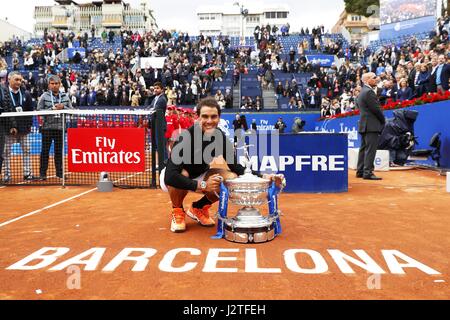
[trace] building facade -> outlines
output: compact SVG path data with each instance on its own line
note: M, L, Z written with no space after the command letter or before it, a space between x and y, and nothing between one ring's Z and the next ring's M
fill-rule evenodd
M156 30L157 26L148 0L143 0L138 8L133 8L128 4L121 0L113 0L95 1L88 3L78 4L77 2L69 0L55 0L55 6L36 6L34 11L35 25L34 31L36 35L43 35L45 29L50 30L72 30L76 32L90 32L93 25L95 27L97 34L101 33L103 30L129 28L135 31Z
M341 33L351 38L346 40L356 41L360 41L364 38L366 34L375 30L379 30L380 22L379 18L367 17L360 15L356 14L348 13L344 10L341 14L336 24L332 29L332 33Z
M261 3L257 4L241 6L237 3L233 4L229 4L209 6L202 6L197 9L197 17L199 32L205 35L214 35L243 36L248 37L253 36L254 31L256 26L276 25L279 29L288 23L289 11L289 6L281 4L267 5Z

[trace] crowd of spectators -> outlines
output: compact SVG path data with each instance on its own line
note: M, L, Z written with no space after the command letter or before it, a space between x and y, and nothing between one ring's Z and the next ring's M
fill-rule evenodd
M165 31L140 33L124 29L117 33L102 31L100 35L103 42L112 44L120 38L121 49L89 49L98 30L92 28L90 38L88 33L78 34L71 32L45 32L42 43L24 46L17 38L0 46L0 78L6 79L7 69L16 70L22 65L27 72L24 84L35 100L47 89L47 78L52 74L60 75L62 82L61 90L68 93L74 106L111 106L136 107L150 104L154 96L153 84L160 81L166 89L165 93L170 105L193 105L200 99L212 94L224 109L233 107L233 89L212 90L214 82L222 82L228 73L233 73L233 85L237 85L241 76L254 69L263 89L274 90L277 99L288 98L288 109L317 109L325 116L351 111L355 108L355 101L361 85L361 75L366 72L375 72L381 79L378 92L383 104L390 100L405 100L420 96L424 93L448 89L449 66L447 62L449 50L448 16L438 19L438 27L430 35L429 39L419 41L414 36L401 42L383 46L374 51L356 42L347 45L339 38L327 36L323 26L301 29L302 40L285 55L281 37L289 35L289 24L279 30L274 26L258 26L255 30L256 48L245 47L232 50L228 36L219 36L214 39L201 35L192 39L187 33ZM76 44L87 49L87 55L82 59L78 57L75 65L62 63L58 57L63 50ZM336 55L339 60L327 69L307 60L306 55L311 49L319 53ZM252 97L244 96L238 105L240 109L258 111L263 109L262 97ZM284 83L275 81L276 71L293 74L312 73L306 84L299 84L294 77ZM147 57L168 57L161 69L149 67L140 68L139 61ZM10 61L8 66L7 55Z
M351 43L344 49L342 41L324 41L325 37L322 27L314 28L310 34L308 30L302 30L303 35L310 35L309 41L305 39L298 43L297 50L292 46L287 56L283 59L283 47L279 41L268 42L265 47L260 45L258 60L253 62L258 65L258 78L266 89L271 87L267 84L272 82L277 100L284 97L289 99L288 109L314 108L320 110L323 116L329 116L352 111L356 108L355 101L360 91L362 73L373 72L381 79L377 92L383 105L389 101L402 101L440 90L448 90L448 83L450 66L447 62L449 58L449 38L447 28L450 18L446 16L439 19L436 30L431 32L428 39L418 40L414 35L398 43L394 41L390 45L381 46L373 52L369 46L363 46L357 42ZM336 54L339 60L328 68L324 68L307 60L305 51L311 49L324 53ZM279 82L273 83L274 77L269 75L276 70L290 74L307 73L312 74L306 85L297 83L295 78L284 83Z
M166 95L173 104L182 105L193 105L201 98L211 94L212 82L222 80L227 71L226 65L230 41L227 37L219 37L215 43L208 37L201 35L193 40L186 34L162 30L157 33L149 32L142 34L128 30L123 30L118 34L102 32L101 36L104 42L113 41L115 36L120 36L122 47L116 50L110 48L105 50L99 49L89 50L85 58L80 61L77 68L70 64L64 64L57 58L63 49L72 47L75 41L88 48L93 38L89 39L87 33L83 35L76 35L72 32L68 33L45 33L43 44L35 44L24 47L20 42L9 42L1 46L0 71L8 67L5 58L8 54L11 58L11 70L18 70L22 56L24 70L38 72L31 78L26 77L26 85L35 99L47 89L47 78L52 74L60 75L62 82L61 91L69 93L74 106L137 106L148 105L153 97L153 84L161 81L166 89ZM140 69L139 60L147 57L168 57L162 69L149 67ZM91 36L95 35L94 29Z

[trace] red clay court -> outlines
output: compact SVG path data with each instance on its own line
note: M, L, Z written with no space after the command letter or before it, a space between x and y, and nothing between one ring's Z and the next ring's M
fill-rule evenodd
M99 193L92 187L8 187L0 189L2 204L0 211L0 299L216 299L225 300L248 299L264 300L291 299L448 299L450 295L449 259L450 237L449 195L445 189L445 178L432 171L411 170L382 173L383 181L375 182L356 179L352 170L349 174L349 192L338 194L281 194L280 199L283 233L272 242L255 245L243 245L222 240L211 240L216 228L204 228L189 220L188 231L182 234L171 233L169 229L170 206L168 196L159 190L130 190L116 189L111 193ZM47 258L22 260L39 251ZM199 196L189 195L189 201ZM231 206L230 214L238 208Z

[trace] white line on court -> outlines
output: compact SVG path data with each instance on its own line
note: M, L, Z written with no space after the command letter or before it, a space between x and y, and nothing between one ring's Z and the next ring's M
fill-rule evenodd
M5 222L0 224L0 228L17 221L21 220L25 218L36 214L54 207L67 202L85 195L95 190L97 190L97 187L79 194L63 200L45 207L41 209L39 209L24 215Z
M50 205L40 209L34 211L13 219L0 224L0 228L15 222L34 215L44 211L65 203L74 199L81 197L94 191L98 188L94 188L79 194ZM117 180L112 183L116 183L127 179L135 176L143 174L142 171L141 173L137 173ZM144 172L150 171L150 169L148 169Z

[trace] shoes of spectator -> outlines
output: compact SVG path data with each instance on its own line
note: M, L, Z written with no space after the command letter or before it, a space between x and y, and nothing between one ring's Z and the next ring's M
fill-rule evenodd
M57 174L56 177L60 179L64 178L63 177L63 175L61 174Z
M363 178L363 174L358 172L356 174L356 178Z
M27 175L24 175L24 181L34 181L40 179L36 177L31 174Z
M47 176L45 175L40 175L39 180L42 181L46 181L47 180Z
M172 212L171 219L171 226L170 230L175 233L180 233L185 231L186 230L185 217L186 214L182 208L174 208Z
M366 180L382 180L382 178L376 176L372 174L373 175L368 176L364 176L363 179Z
M193 207L193 206L188 210L186 214L192 219L197 222L201 225L203 226L210 227L214 226L215 224L214 220L210 217L209 209L211 208L211 205L205 205L202 209L198 209Z

